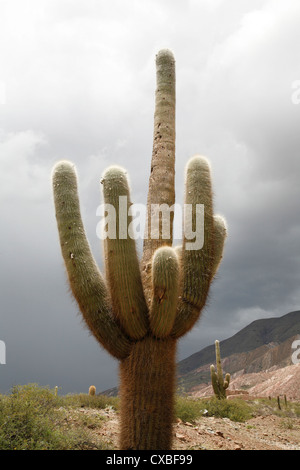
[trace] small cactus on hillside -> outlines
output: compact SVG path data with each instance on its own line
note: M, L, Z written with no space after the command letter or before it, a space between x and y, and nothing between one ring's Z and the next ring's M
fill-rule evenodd
M56 215L61 247L71 289L89 329L102 346L115 358L120 361L120 450L167 450L171 448L173 431L177 340L189 331L199 318L206 301L209 289L221 261L226 232L224 218L214 215L211 183L210 166L206 158L195 155L188 163L186 170L185 203L192 207L192 215L189 228L194 231L197 221L197 211L200 205L204 205L204 241L201 247L190 249L191 240L183 229L183 246L178 249L173 248L173 216L170 217L170 234L168 238L163 237L160 223L158 238L145 235L142 262L138 261L135 239L127 235L133 217L125 213L126 236L119 232L120 210L120 197L126 196L129 209L131 204L129 187L126 171L114 165L106 170L101 180L105 204L114 206L116 213L116 237L107 237L104 241L106 281L100 272L91 252L80 213L76 170L71 162L58 162L53 171L53 186ZM155 204L174 207L175 197L175 61L172 52L163 49L156 56L157 83L155 106L153 148L147 205L149 222L151 218L151 207Z
M96 392L96 387L93 385L92 384L89 388L89 395L91 396L95 396Z
M211 377L212 385L215 395L219 399L226 399L226 389L228 388L230 381L230 375L228 372L225 376L225 380L223 377L223 373L221 364L220 347L219 342L217 339L215 342L216 364L217 370L216 372L214 365L210 366Z

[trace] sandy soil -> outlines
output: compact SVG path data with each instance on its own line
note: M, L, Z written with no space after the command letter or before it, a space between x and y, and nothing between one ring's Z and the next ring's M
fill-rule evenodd
M284 418L273 415L258 416L249 420L245 423L239 423L233 422L226 418L204 417L194 423L182 422L179 420L174 426L174 450L300 450L300 418ZM118 450L118 433L119 425L118 414L112 409L108 408L104 410L98 411L90 409L82 409L78 412L87 414L100 413L106 418L100 429L93 431L94 437L99 439L108 443L112 449Z

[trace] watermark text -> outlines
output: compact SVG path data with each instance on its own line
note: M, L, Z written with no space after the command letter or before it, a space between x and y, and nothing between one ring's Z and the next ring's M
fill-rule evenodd
M153 240L161 239L164 240L170 240L172 233L172 222L175 218L173 238L177 240L181 239L183 234L185 241L185 250L201 250L204 244L204 204L184 204L183 208L178 203L171 206L167 204L152 204L148 214L146 205L140 204L128 204L127 196L119 196L118 211L113 204L104 203L97 207L96 215L103 218L97 225L96 230L97 237L103 240L108 239L125 239L130 238L135 240L149 238Z
M297 364L300 363L300 339L296 339L298 340L294 340L291 346L293 350L294 348L295 350L292 355L291 359L293 364Z
M296 105L300 104L300 80L294 80L291 86L294 91L292 92L291 99L292 103Z
M4 341L0 340L0 365L2 364L6 364L6 346Z
M0 105L5 105L6 103L6 86L5 82L4 82L0 80Z

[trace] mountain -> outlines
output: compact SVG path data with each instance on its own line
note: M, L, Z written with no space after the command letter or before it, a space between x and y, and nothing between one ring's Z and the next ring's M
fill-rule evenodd
M231 337L220 342L223 371L232 375L253 374L275 368L285 367L291 364L291 357L293 350L290 348L294 340L300 337L300 311L294 311L280 317L276 317L256 320L254 321ZM179 391L190 393L206 385L210 387L210 365L215 363L215 346L213 344L191 355L177 364L178 378L178 387ZM118 388L116 387L100 393L111 396L118 395Z
M300 311L293 311L281 317L262 319L254 321L231 337L220 342L220 347L223 367L224 371L233 374L237 373L242 374L258 372L272 368L284 367L292 364L291 357L293 351L291 348L292 342L300 336ZM189 392L201 384L210 383L210 364L215 364L215 348L213 344L192 355L178 363L178 379L179 387L182 391Z
M238 393L239 397L249 399L259 397L279 397L284 398L284 396L289 400L296 401L300 401L300 363L298 363L278 368L274 367L260 372L250 373L237 373L233 374L227 392L228 398L234 398ZM200 397L211 396L213 393L211 383L202 383L193 387L189 392L189 396Z

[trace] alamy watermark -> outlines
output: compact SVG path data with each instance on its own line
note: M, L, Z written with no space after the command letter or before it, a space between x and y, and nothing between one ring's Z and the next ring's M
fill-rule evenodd
M0 340L0 365L2 364L6 364L6 347L5 342Z
M204 204L184 204L184 207L178 204L170 206L166 204L152 204L150 208L149 218L146 205L140 204L128 204L127 196L119 196L118 212L114 205L106 203L102 204L97 208L96 215L102 217L102 220L97 224L96 231L97 236L101 239L125 239L130 238L135 240L148 238L153 239L170 239L172 227L171 221L175 215L174 231L173 238L177 240L182 239L182 226L184 231L184 237L186 241L185 250L201 250L204 244Z
M6 103L6 86L5 82L4 82L0 80L0 105L5 105Z
M300 363L300 339L296 339L298 340L294 340L291 346L292 349L296 349L295 350L292 355L291 359L293 364L297 364Z
M291 99L292 103L296 105L300 104L300 80L294 80L291 86L294 91L292 92Z

